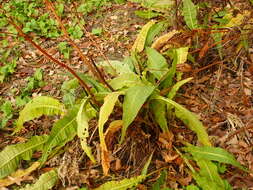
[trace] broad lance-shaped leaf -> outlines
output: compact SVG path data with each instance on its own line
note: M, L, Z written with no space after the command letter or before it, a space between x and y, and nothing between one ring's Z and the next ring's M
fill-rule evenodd
M77 114L77 134L80 139L81 143L81 145L84 151L93 163L97 162L92 154L91 148L88 146L87 139L89 136L89 130L88 132L89 127L88 123L90 119L89 120L88 115L85 109L86 109L87 99L88 101L87 97L82 103Z
M102 154L101 155L102 164L104 175L107 175L109 170L110 164L109 166L108 155L107 146L106 146L104 134L104 125L108 119L113 110L114 107L118 99L118 97L124 92L113 92L109 94L104 98L104 103L100 109L99 116L98 127L100 142Z
M175 35L181 33L181 31L173 30L161 36L155 40L151 47L154 49L160 50L158 49L162 48L164 45L168 44L170 39Z
M49 97L43 96L40 96L36 97L28 103L26 104L24 108L20 113L17 123L17 127L14 132L18 132L23 127L23 123L32 119L37 118L43 115L59 115L64 113L64 105L62 104L56 99Z
M153 43L152 42L156 35L157 35L161 32L167 29L169 25L169 22L167 21L162 21L160 22L159 22L153 25L150 29L147 35L146 42L145 46L149 46Z
M49 137L45 135L43 136L35 136L31 138L28 142L14 145L10 145L5 148L0 154L0 178L7 176L13 172L17 169L22 159L23 160L30 160L32 156L33 152L42 150L43 146L46 142L48 138Z
M4 179L0 179L0 187L6 187L11 185L18 181L22 181L22 179L24 179L24 181L27 176L28 176L40 166L40 163L39 162L36 162L32 163L32 165L25 169L19 169L14 172L9 176L5 177ZM14 179L16 180L13 180Z
M194 157L198 159L203 159L215 161L223 163L230 164L239 168L245 171L247 170L235 159L233 155L229 153L225 150L221 148L215 147L206 146L202 147L192 146L187 146L189 147L185 147L184 150L192 154L193 156Z
M123 93L121 92L115 92L108 94L104 99L104 103L100 109L99 116L98 127L100 140L101 146L104 150L107 150L105 141L104 136L104 125L108 119L113 110L114 107L118 99L118 97Z
M45 161L46 162L48 156L51 152L53 148L57 147L59 145L63 146L65 144L76 136L77 132L77 125L76 118L78 110L78 109L79 108L75 107L66 114L63 118L54 123L53 127L50 134L49 138L45 145L45 148L44 148L41 160L41 161L43 165Z
M197 18L197 9L193 2L190 0L183 0L183 13L184 19L188 27L192 30L192 29L196 29L198 27Z
M200 173L193 173L192 175L194 179L200 188L201 186L201 189L208 190L232 190L230 189L225 189L221 187L218 186L214 181L210 181L206 176L202 176L198 174Z
M147 175L148 171L148 168L152 160L153 155L153 151L152 153L149 157L144 166L142 170L141 175L145 175L143 176Z
M191 78L188 78L180 81L175 84L170 91L168 95L167 94L168 99L172 99L171 100L175 97L177 92L180 88L180 87L191 80L192 80L192 76ZM167 107L167 111L169 116L171 115L172 111L171 111L173 107L173 106L168 104Z
M211 142L210 141L207 133L203 125L198 119L195 114L189 111L185 108L172 100L159 96L156 98L154 99L162 100L175 107L176 111L176 116L181 120L193 131L197 134L198 138L198 139L202 144L207 146L211 146Z
M125 137L128 126L133 122L138 113L142 106L148 98L151 95L155 88L154 86L142 85L137 85L139 86L134 86L129 88L126 92L126 94L124 98L123 107L123 119L122 117L123 122L123 126L122 130L120 143L122 143Z
M116 77L117 76L128 73L134 73L133 70L133 69L128 62L115 60L109 60L110 64L109 66L107 61L105 61L99 62L99 66L102 66L106 73L111 75L112 76Z
M146 177L146 175L140 175L140 176L129 178L131 179L124 179L120 181L111 181L106 183L95 189L93 190L126 190L136 186L143 181Z
M218 169L216 165L210 161L205 159L196 159L196 161L200 169L199 173L197 174L202 178L206 178L206 181L208 181L209 187L211 183L212 185L212 189L221 190L225 190L225 182L220 176L218 172ZM204 185L202 180L198 180L198 177L195 178L195 179L199 186L203 188L203 189L207 189L205 187L206 183ZM195 175L196 177L196 174Z
M178 82L173 86L169 93L167 97L172 100L175 96L177 92L180 88L180 87L194 78L191 77L186 79L185 79Z
M160 176L152 186L152 189L150 190L161 190L161 186L164 185L167 179L167 173L166 169L165 169L161 171Z
M168 132L169 129L168 128L166 116L166 103L164 101L158 100L152 100L150 106L151 109L153 114L154 114L155 121L158 123L161 128L163 132Z
M216 48L219 54L221 60L222 58L223 60L223 50L222 52L223 46L221 42L222 42L222 33L215 33L211 34L211 35L215 42L216 45L217 43Z
M98 92L109 92L110 90L102 85L102 84L97 81L92 77L86 74L82 73L78 73L78 74L81 78L85 82L90 85Z
M29 185L31 184L26 185L26 187L19 190L48 190L53 188L56 183L58 179L58 175L56 171L57 170L52 170L50 171L45 173L41 175L35 184Z
M133 47L132 45L132 50L133 52L137 51L135 52L139 52L143 51L145 44L148 33L150 29L156 22L157 21L152 20L150 21L146 24L144 25L142 29L138 35L136 40L135 41Z
M160 80L168 70L168 65L166 59L158 52L155 49L147 47L146 50L146 51L148 58L147 66L148 71L152 73L158 80Z
M111 80L109 83L114 90L118 90L124 87L129 87L139 84L141 84L141 80L139 76L134 73L126 73L124 74L123 74Z

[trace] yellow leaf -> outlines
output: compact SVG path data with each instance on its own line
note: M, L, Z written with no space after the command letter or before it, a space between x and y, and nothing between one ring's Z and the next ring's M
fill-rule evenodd
M104 103L101 108L99 114L98 129L99 133L100 143L102 154L101 156L102 164L104 175L107 175L109 170L109 155L105 141L104 132L104 125L108 119L113 110L114 107L118 99L118 97L124 92L115 92L108 94L104 99Z
M149 29L157 22L154 20L149 21L147 24L144 25L142 29L138 35L136 40L135 41L133 46L132 49L133 53L135 51L139 52L143 51L145 44L148 32L149 32Z
M163 46L176 34L180 33L180 31L174 30L160 37L153 43L151 47L158 50Z
M237 14L234 18L232 13L231 13L226 16L225 17L225 18L230 20L229 23L224 26L225 27L229 27L227 28L238 26L242 24L245 19L245 18L250 16L250 12L248 11L244 11L243 14Z

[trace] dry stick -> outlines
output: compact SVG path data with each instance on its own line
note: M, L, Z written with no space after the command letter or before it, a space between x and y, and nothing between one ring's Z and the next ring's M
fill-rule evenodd
M28 36L24 33L23 32L19 26L17 26L9 17L9 23L13 25L17 30L19 33L19 35L23 37L42 53L51 60L55 63L59 65L67 70L78 80L80 84L89 95L90 95L93 102L95 104L98 106L99 106L99 104L96 100L93 94L90 90L89 86L82 80L74 70L67 65L54 58L49 54L43 48L38 45Z
M55 9L51 1L45 0L45 2L46 4L53 13L57 20L65 36L65 37L69 42L77 51L79 55L82 60L89 68L94 75L98 77L98 79L112 91L114 91L112 87L108 84L102 75L100 71L99 72L97 66L94 70L94 68L92 64L84 55L79 47L70 37L63 24L61 20L55 11Z
M248 125L250 126L241 127L243 128L238 129L230 134L229 135L225 141L226 142L232 138L234 136L249 129L253 128L253 125Z

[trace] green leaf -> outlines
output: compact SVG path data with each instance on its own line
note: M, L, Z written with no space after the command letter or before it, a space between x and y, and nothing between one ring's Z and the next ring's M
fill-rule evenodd
M93 28L91 33L94 35L100 36L102 33L103 32L102 28Z
M77 134L80 139L81 143L81 145L84 151L93 163L96 163L96 161L93 155L92 154L91 148L88 146L87 139L89 136L89 130L88 132L89 127L88 122L90 119L89 117L88 119L88 113L87 115L86 106L87 102L88 98L84 99L81 105L77 114Z
M126 73L124 74L123 74L111 80L109 83L114 90L118 90L124 87L130 87L137 84L141 84L141 81L139 76L134 73Z
M156 121L159 125L161 128L163 132L168 132L169 129L168 128L166 116L166 103L164 101L158 100L152 100L150 105L151 107L152 112L154 115L154 117Z
M16 66L16 61L12 61L12 62L5 63L5 65L0 67L0 83L2 83L7 76L13 73L14 73Z
M70 26L68 29L68 33L70 34L71 38L76 39L81 39L82 35L83 37L83 32L79 25L74 25L76 26Z
M97 81L92 77L86 74L78 73L78 74L81 78L83 80L88 84L92 86L97 92L111 92L107 89L109 88L104 87L101 83Z
M46 162L48 156L51 152L53 148L57 147L59 145L63 146L64 145L69 141L70 141L76 136L77 132L77 127L76 118L78 110L77 107L75 107L69 111L63 118L54 123L53 127L50 134L49 138L45 145L45 148L44 148L41 160L41 161L43 165L45 161Z
M63 92L73 90L71 89L76 89L79 85L78 80L75 78L67 81L64 81L61 87L61 89Z
M69 59L71 49L67 42L61 42L58 44L58 48L61 53L62 54L63 54L65 59Z
M160 175L160 176L156 182L152 185L152 190L160 190L162 185L164 185L166 182L167 175L167 171L165 170L163 170Z
M131 179L124 179L120 181L111 181L106 183L95 189L93 190L126 190L136 186L143 181L146 177L145 175L140 175L140 176L129 178Z
M213 190L217 188L217 190L222 190L214 183L216 182L210 181L209 182L208 178L201 176L197 173L192 174L193 176L193 177L197 183L201 188L201 189L208 190Z
M169 100L170 98L172 101L175 96L180 87L191 80L193 79L191 78L187 78L187 79L177 82L172 88L167 96ZM169 118L171 115L173 106L171 105L167 105L167 111Z
M27 121L29 121L35 118L37 118L43 115L60 115L64 113L64 106L56 99L50 97L42 96L38 96L29 102L20 113L17 123L17 128L16 126L15 132L16 132L20 131L23 126L23 123Z
M218 173L217 166L215 164L208 160L202 159L196 159L196 161L198 165L200 168L200 170L198 174L199 175L206 178L208 182L213 184L213 188L219 190L224 190L225 188L225 184L224 182ZM196 181L200 187L202 187L204 190L204 187L200 185L202 185L202 183L199 183L199 180L196 180Z
M12 118L13 114L13 110L11 102L7 100L8 101L4 101L6 102L0 106L0 111L3 112L2 119L0 122L0 128L4 127L7 124L8 120Z
M186 79L185 79L176 83L172 88L169 93L167 97L172 100L175 96L177 92L180 88L180 87L194 78L191 77Z
M45 135L43 136L33 136L28 142L14 145L10 145L5 148L4 150L0 152L0 178L6 177L17 169L22 159L23 160L30 160L32 156L33 152L42 150L44 145L48 138L49 137Z
M157 22L153 20L150 21L146 24L145 24L137 37L137 39L135 41L133 47L132 45L132 50L133 52L137 51L135 52L139 52L143 51L145 44L147 36L147 35L149 31L152 26L153 25Z
M37 68L34 74L34 79L40 81L44 80L43 79L43 71L40 67L38 70Z
M186 62L188 53L188 49L190 49L187 47L180 47L182 48L178 48L174 50L173 51L173 60L171 68L169 70L166 75L167 75L166 79L165 80L161 85L165 87L170 87L173 83L173 79L176 73L176 66L179 64L184 64L182 63Z
M168 13L168 12L175 4L176 3L172 0L141 0L142 6L147 7L147 8L155 10L159 12ZM133 0L131 1L135 1L137 0Z
M197 18L197 9L196 7L191 0L183 0L183 13L184 19L188 27L192 30L192 29L196 29L198 27Z
M159 22L153 25L150 29L148 33L146 38L146 42L145 46L149 46L151 45L154 38L156 36L161 32L165 30L166 30L169 25L170 24L166 21L163 21Z
M63 14L64 10L64 3L62 3L58 2L55 6L56 6L56 11L59 16L61 16Z
M147 66L148 71L149 71L159 80L163 77L166 72L167 74L168 69L168 65L166 59L158 52L155 49L147 47L146 50L146 51L148 58Z
M207 146L211 146L211 142L210 141L207 133L202 123L200 122L195 114L189 111L185 108L172 100L164 98L164 97L159 96L155 99L162 100L175 107L176 111L176 115L179 119L183 121L185 125L186 125L193 131L197 134L198 138L198 139L203 145Z
M193 185L188 185L186 188L186 190L200 190L197 186Z
M131 67L125 62L120 61L116 60L109 60L110 64L109 65L107 61L103 61L99 62L99 66L101 65L102 67L106 72L107 73L113 76L117 76L128 73L133 73L133 71Z
M58 175L56 171L55 170L51 170L51 171L45 173L40 176L38 180L37 180L35 184L29 185L31 184L26 185L26 187L24 188L19 189L22 190L47 190L52 189L58 180Z
M115 92L108 94L104 99L104 103L100 109L99 115L98 128L100 141L101 147L104 149L102 150L107 150L107 149L104 136L104 125L108 119L113 110L114 107L118 98L122 93L123 92Z
M124 98L123 107L123 126L122 130L120 143L122 143L125 137L128 126L131 124L137 115L142 106L150 95L151 95L155 88L154 86L150 86L139 85L131 87L126 91L126 94Z
M222 33L214 33L211 35L217 45L216 44L216 48L218 52L221 59L223 59L223 50L222 52L223 46L221 42L222 42Z
M145 19L149 19L154 18L160 15L161 14L157 12L153 12L152 10L139 10L135 11L135 14L140 17Z
M142 170L141 175L147 175L149 165L150 165L153 155L153 152L149 157Z
M189 147L185 147L184 150L190 153L195 157L198 159L203 159L215 161L223 163L230 164L239 168L245 171L247 171L234 157L233 155L229 153L225 150L221 148L216 147L204 146L205 147L187 146Z

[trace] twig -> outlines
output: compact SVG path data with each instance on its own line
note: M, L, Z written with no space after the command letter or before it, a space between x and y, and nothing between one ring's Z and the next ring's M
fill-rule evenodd
M241 127L243 128L238 129L230 134L229 135L226 139L225 142L227 142L229 140L234 136L249 129L253 128L253 125L248 125L250 126Z
M107 84L104 77L103 77L101 72L98 68L96 64L92 58L90 58L91 60L91 62L96 69L98 73L101 77L101 80L105 83L103 84ZM108 83L108 86L107 86L111 91L115 91L114 90Z

